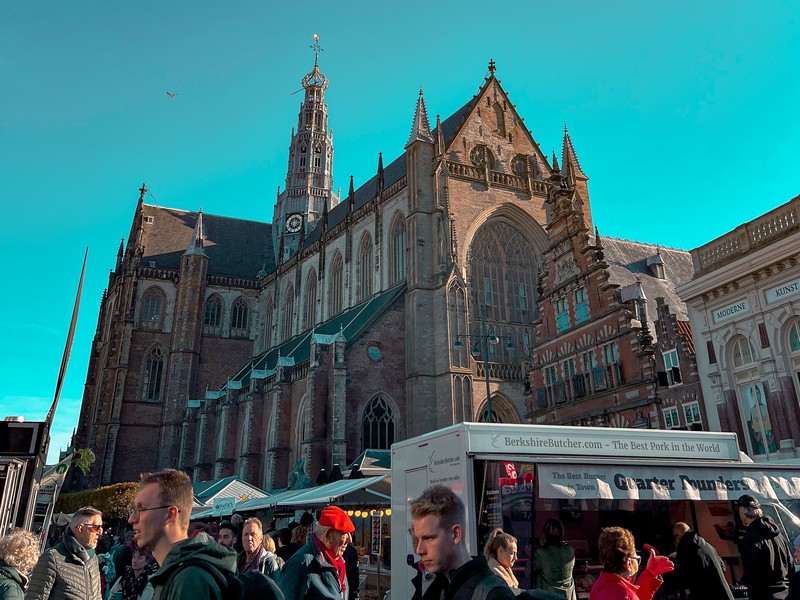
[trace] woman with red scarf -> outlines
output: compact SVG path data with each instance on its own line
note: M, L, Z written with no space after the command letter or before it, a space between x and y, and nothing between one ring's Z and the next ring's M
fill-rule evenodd
M294 554L285 565L278 582L287 600L348 600L350 592L347 588L346 567L342 556L349 539L349 535L355 528L351 520L343 510L333 505L321 510L317 524L305 545Z
M637 555L633 536L629 530L619 527L611 527L603 529L598 541L600 560L603 564L603 570L591 589L590 600L651 600L663 581L659 576L674 569L673 563L666 556L658 556L654 547L645 544L644 548L650 552L650 557L644 570L634 584L633 578L639 570L642 558Z

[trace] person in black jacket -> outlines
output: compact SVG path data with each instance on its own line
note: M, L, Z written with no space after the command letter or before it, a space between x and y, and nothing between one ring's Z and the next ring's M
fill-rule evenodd
M673 533L676 544L676 551L674 576L680 589L689 589L692 598L701 598L707 600L733 600L733 594L725 578L725 564L713 546L691 529L686 523L678 522L673 527Z
M789 584L789 590L787 600L800 600L800 569L796 569L794 574L790 577ZM800 535L798 535L793 542L794 549L794 558L796 563L800 564Z
M748 600L772 600L775 594L785 594L788 589L789 578L795 571L792 555L787 540L781 535L777 526L769 517L764 516L759 503L752 495L744 494L737 502L739 514L746 531L739 545L744 574L742 580L748 591Z
M359 596L359 556L353 545L352 535L348 533L348 540L347 545L342 555L345 562L346 569L347 587L349 594L349 600L358 600Z
M478 597L487 600L514 600L515 596L507 584L490 570L485 557L471 558L466 547L465 530L465 508L463 502L451 489L441 485L434 485L424 491L422 495L411 504L411 514L413 518L413 535L416 539L415 552L420 558L420 566L428 573L447 575L449 579L444 596L445 600L471 600Z

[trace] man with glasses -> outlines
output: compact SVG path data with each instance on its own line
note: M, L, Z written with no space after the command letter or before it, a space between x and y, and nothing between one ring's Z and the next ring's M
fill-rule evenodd
M133 527L135 542L141 547L149 547L160 567L150 580L154 588L154 600L223 600L220 578L225 579L225 573L234 574L236 570L236 553L219 545L207 533L200 533L192 538L188 538L188 526L192 508L193 490L191 481L185 473L174 469L167 469L154 473L142 474L140 488L127 520Z
M26 593L26 600L101 600L101 580L95 548L99 537L103 531L101 510L88 506L77 510L72 517L61 541L41 555L31 575L29 586Z

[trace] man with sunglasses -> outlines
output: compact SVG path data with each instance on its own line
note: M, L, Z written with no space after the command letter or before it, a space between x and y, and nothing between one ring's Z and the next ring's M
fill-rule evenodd
M61 541L41 555L31 575L29 586L26 592L26 600L101 600L101 580L95 548L102 531L102 513L94 507L89 506L78 509L73 515Z
M219 545L207 533L200 533L192 538L188 538L188 527L192 508L193 492L192 483L187 474L174 469L165 469L159 472L142 474L140 487L128 519L133 528L135 542L141 547L149 547L160 567L150 580L154 588L154 600L222 600L223 596L221 585L225 585L225 571L234 574L236 570L236 553ZM222 577L221 584L216 574Z

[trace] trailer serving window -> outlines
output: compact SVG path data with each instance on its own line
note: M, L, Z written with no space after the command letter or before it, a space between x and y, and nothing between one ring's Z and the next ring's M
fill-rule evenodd
M535 549L542 544L542 528L548 518L557 518L564 524L564 540L575 549L576 559L574 574L579 595L588 591L600 570L597 541L603 527L620 526L631 530L640 550L645 542L652 545L665 555L675 551L672 530L673 523L684 521L713 545L729 566L729 583L737 585L741 576L736 540L738 519L733 501L743 493L761 489L768 484L767 476L759 473L710 475L708 470L648 464L629 465L544 463L476 457L474 482L477 513L477 550L481 551L491 531L498 527L518 538L518 560L514 570L522 588L535 588L533 561ZM783 505L764 502L764 512L780 524L790 537L800 533L799 523Z

